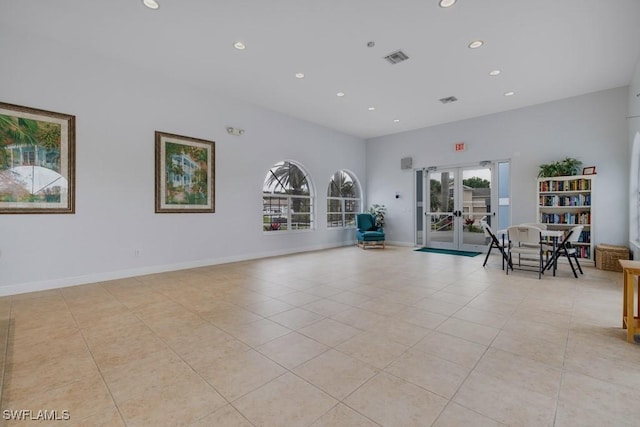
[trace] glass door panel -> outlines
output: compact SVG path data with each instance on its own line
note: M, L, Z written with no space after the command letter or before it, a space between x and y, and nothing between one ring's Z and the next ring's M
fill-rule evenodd
M425 217L424 206L425 192L423 184L424 176L425 175L423 170L416 170L415 183L415 193L416 207L415 205L416 219L415 242L416 246L423 246L426 240L424 230Z
M420 196L416 193L416 200L424 202L417 204L416 231L416 241L419 246L424 240L425 246L446 249L481 251L486 249L485 237L480 222L484 216L490 224L494 214L494 201L497 195L492 185L492 168L488 166L468 166L462 167L425 170L420 174L416 174L416 181L422 176L423 181ZM421 234L420 223L423 222ZM425 216L422 222L420 215ZM417 193L420 186L416 185Z
M428 246L439 248L455 248L456 244L456 229L458 226L454 212L456 206L455 199L456 169L445 169L441 170L431 171L427 174L428 190L428 203L426 223Z
M490 167L473 167L461 169L462 179L462 185L460 189L462 201L461 205L462 215L462 236L460 248L464 250L471 250L484 249L485 245L485 236L481 225L481 221L484 217L490 224L492 215L492 172Z
M488 222L489 224L494 230L505 229L511 224L510 205L510 163L505 161L497 163L498 187L498 219L497 223Z

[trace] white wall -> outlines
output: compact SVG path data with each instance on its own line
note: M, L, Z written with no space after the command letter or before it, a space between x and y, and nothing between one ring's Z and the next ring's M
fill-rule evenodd
M343 245L354 241L354 230L326 230L326 190L330 178L338 169L350 169L365 183L365 141L276 113L230 100L166 78L96 56L91 52L73 50L27 34L21 34L0 28L0 56L3 60L0 82L0 99L4 102L76 115L77 173L76 215L0 215L0 295L89 282L165 270ZM216 141L216 214L154 214L154 134L156 130ZM317 192L316 231L265 235L262 230L262 184L269 168L282 159L297 160L309 171ZM229 136L225 130L229 125L247 130L242 137ZM141 257L133 257L136 249L141 251Z
M632 80L629 87L628 96L628 106L629 140L632 141L635 136L640 130L640 59L636 65Z
M640 259L640 239L638 226L640 213L638 211L640 192L639 184L640 162L640 59L636 65L634 74L629 88L628 97L628 118L629 140L630 164L629 201L629 241L634 254L634 259Z
M596 243L626 244L628 240L628 179L629 171L626 116L628 111L627 100L628 88L624 87L481 117L378 138L367 141L367 203L381 203L389 207L385 230L393 243L414 244L414 172L400 170L400 158L407 156L413 157L413 166L417 168L435 166L477 163L483 160L511 160L511 183L512 223L536 222L536 181L539 165L574 156L586 166L596 165L598 174L595 190L594 216L596 224L593 231ZM454 142L466 142L467 150L460 153L453 152ZM397 191L402 195L399 199L394 199ZM442 108L455 108L454 104Z

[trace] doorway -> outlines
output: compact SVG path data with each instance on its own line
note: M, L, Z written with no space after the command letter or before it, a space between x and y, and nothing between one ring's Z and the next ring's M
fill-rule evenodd
M497 181L497 173L494 163L484 162L480 165L470 165L454 167L433 167L416 170L416 245L434 248L473 251L482 251L486 249L486 241L480 221L484 216L489 224L493 223L497 224L498 190L493 183Z

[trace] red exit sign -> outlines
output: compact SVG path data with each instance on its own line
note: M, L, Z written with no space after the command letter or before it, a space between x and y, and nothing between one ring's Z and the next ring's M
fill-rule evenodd
M454 144L454 151L459 152L464 151L466 150L466 146L464 142L459 142Z

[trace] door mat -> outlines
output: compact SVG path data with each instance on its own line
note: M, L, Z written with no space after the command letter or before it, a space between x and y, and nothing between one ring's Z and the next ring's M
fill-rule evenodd
M480 252L463 251L455 250L442 249L430 248L420 248L415 250L419 252L424 252L444 254L461 256L470 257L474 257L480 254Z

